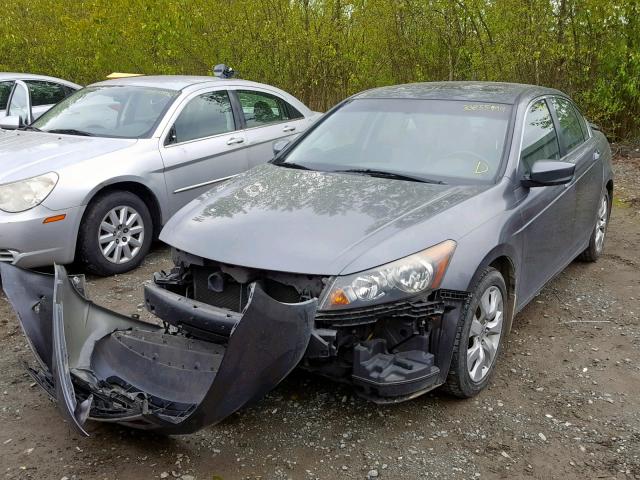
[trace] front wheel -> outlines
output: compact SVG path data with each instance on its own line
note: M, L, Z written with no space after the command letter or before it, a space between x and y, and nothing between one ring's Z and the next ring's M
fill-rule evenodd
M78 244L78 257L88 271L99 275L106 276L126 272L140 265L150 248L153 235L153 225L149 210L144 202L137 196L131 192L115 191L104 194L92 201L88 208L80 228Z
M495 269L490 267L485 270L474 288L458 323L451 366L446 383L444 387L449 393L461 398L468 398L477 394L487 386L494 371L496 362L502 347L502 342L506 332L507 320L507 294L505 282L501 274Z

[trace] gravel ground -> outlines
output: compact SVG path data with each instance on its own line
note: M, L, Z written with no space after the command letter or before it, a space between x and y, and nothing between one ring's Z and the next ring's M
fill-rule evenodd
M244 409L219 425L188 436L166 438L96 423L89 424L91 438L82 438L64 424L53 405L24 372L23 363L32 359L6 299L0 295L0 474L7 478L61 479L168 478L196 479L433 478L549 478L580 479L590 478L640 479L640 150L616 146L616 195L605 255L595 264L573 263L517 316L491 386L473 400L456 400L437 392L397 406L377 406L355 397L350 389L297 370L254 408ZM170 266L168 249L158 245L141 268L129 274L107 279L89 278L88 290L94 301L127 314L142 313L141 287L154 271Z

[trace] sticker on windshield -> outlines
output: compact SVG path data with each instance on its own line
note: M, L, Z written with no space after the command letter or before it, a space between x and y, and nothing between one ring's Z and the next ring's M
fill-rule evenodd
M489 166L486 162L482 161L478 161L474 173L477 175L481 175L487 173L489 170Z
M476 111L497 112L506 112L506 106L498 104L487 104L483 103L481 104L464 104L464 111Z

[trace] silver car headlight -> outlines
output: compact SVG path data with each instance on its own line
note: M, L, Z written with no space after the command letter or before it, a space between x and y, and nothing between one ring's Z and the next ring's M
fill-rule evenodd
M28 210L35 207L43 202L55 187L58 181L58 176L55 172L50 172L42 175L10 183L0 185L0 210L10 213L16 213Z
M333 281L321 301L320 310L356 308L372 304L392 301L438 288L445 273L456 246L456 241L448 240L427 249L399 260L365 271L354 274L334 277Z

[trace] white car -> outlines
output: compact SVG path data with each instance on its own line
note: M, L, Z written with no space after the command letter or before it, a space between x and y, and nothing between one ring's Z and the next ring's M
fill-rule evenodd
M0 72L0 128L12 129L29 124L40 116L54 105L82 87L77 84L58 78L32 74Z
M210 188L272 158L275 141L289 138L307 129L321 114L312 111L293 96L273 86L238 79L201 76L137 76L95 83L74 93L26 127L0 135L0 260L24 267L35 267L81 261L89 271L103 275L125 272L137 266L142 260L164 223L181 207Z

